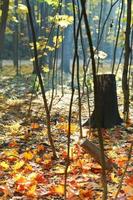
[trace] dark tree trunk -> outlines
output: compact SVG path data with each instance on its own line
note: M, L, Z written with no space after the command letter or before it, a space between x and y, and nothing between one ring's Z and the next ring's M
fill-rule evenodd
M2 47L3 49L4 38L6 26L6 23L8 14L9 0L3 0L2 10L2 14L0 22L0 54L2 50L3 52L3 50Z
M120 117L118 110L117 96L116 87L115 75L111 74L104 74L102 75L98 75L96 76L97 80L97 87L96 104L93 112L90 119L86 121L83 125L84 126L90 126L93 128L111 128L115 126L115 125L119 125L122 123L122 119Z
M4 43L5 32L6 28L6 24L8 15L9 1L10 0L3 0L2 5L2 13L0 21L0 61L2 59L2 55ZM2 67L2 62L1 65Z

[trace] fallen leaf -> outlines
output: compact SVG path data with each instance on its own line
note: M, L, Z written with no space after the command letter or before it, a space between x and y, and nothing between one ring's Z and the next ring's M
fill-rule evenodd
M24 193L27 188L28 187L24 184L20 184L22 183L18 184L17 183L16 192Z
M43 174L37 174L36 179L37 182L40 183L48 183L48 181L44 176Z
M16 183L17 184L21 184L26 183L27 180L26 177L21 174L16 174L13 178Z
M38 129L40 127L38 123L32 123L31 126L32 129Z
M54 168L54 172L57 174L64 174L65 171L65 167L61 165L58 165Z
M23 154L23 158L27 160L32 160L34 156L32 152L28 151L30 152L24 152Z
M10 147L16 147L18 145L16 141L14 141L16 140L12 141L7 145Z
M2 185L4 186L0 185L0 191L3 195L2 194L2 199L0 200L4 200L8 199L9 196L11 196L11 192L7 186L8 185Z
M115 173L111 173L111 178L114 183L119 183L119 179L120 178L116 177Z
M34 181L36 179L37 175L37 173L35 172L33 172L29 174L27 178L29 181Z
M102 173L102 169L99 165L99 167L91 167L90 171L91 169L91 173L92 172L95 174Z
M129 185L133 187L133 175L129 177L128 177L125 182Z
M59 195L63 195L64 193L64 185L58 185L56 186L52 186L51 191L53 193L57 195L58 194Z
M121 168L124 166L128 159L126 156L122 156L124 157L118 157L117 162L118 166Z
M23 171L26 173L31 172L33 171L33 167L29 164L27 164L24 169Z
M17 170L23 167L25 163L23 160L19 160L21 161L16 162L15 166L14 164L12 168L15 170Z
M44 145L37 145L37 150L38 152L42 151L46 150L45 149Z
M28 188L28 192L26 194L27 196L31 196L35 197L37 194L36 195L36 190L37 186L36 185L32 185L32 186Z
M129 185L128 185L126 186L125 186L123 190L124 190L126 194L131 195L133 194L133 187Z
M57 128L65 132L66 133L68 133L68 123L59 123L58 125L57 123ZM72 123L71 124L71 133L74 133L78 131L79 129L80 128L76 125L78 124Z
M94 195L93 191L91 190L93 189L81 189L79 192L80 199L85 200L85 199L89 199L89 200L93 199Z
M0 165L3 169L4 170L8 170L9 168L9 164L4 161L3 160L0 164Z

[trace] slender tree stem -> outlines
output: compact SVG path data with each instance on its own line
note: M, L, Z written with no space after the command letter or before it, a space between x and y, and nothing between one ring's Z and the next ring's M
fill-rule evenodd
M117 45L118 45L119 36L121 23L122 14L124 5L124 0L122 0L122 2L120 14L118 20L118 29L116 38L114 51L113 55L113 59L112 70L112 75L114 72L116 58Z
M122 79L122 86L124 97L124 111L123 109L124 114L124 118L125 122L128 122L129 114L129 88L128 77L129 61L131 51L130 42L131 25L131 0L127 0L127 19L126 28L125 47L125 54L124 63Z
M86 31L88 38L90 49L91 58L92 62L93 81L94 83L94 107L97 108L97 100L96 102L97 96L97 91L98 87L97 86L96 69L96 65L94 55L93 45L92 40L90 28L87 15L86 13L86 9L85 6L86 0L81 0L81 4L83 12L84 20ZM103 198L101 199L106 200L107 200L107 185L105 169L105 162L104 147L102 134L101 129L98 129L98 132L99 142L101 150L102 164L102 175L103 191ZM100 124L99 116L99 112L98 114L97 112L96 117L97 124Z
M132 142L129 150L127 163L126 164L124 171L119 184L118 189L115 196L114 200L117 200L117 198L119 194L122 187L122 185L125 175L127 171L127 167L128 168L131 157L132 154L133 142Z
M58 157L56 155L56 153L53 140L51 134L50 119L50 112L49 112L47 100L44 87L43 85L43 81L41 75L40 69L38 61L38 54L36 42L36 36L34 27L32 17L31 9L30 5L29 0L26 0L29 16L30 22L32 33L34 48L35 63L36 71L38 78L41 90L44 103L45 111L46 111L47 125L47 129L49 141L52 149L53 155L54 158Z

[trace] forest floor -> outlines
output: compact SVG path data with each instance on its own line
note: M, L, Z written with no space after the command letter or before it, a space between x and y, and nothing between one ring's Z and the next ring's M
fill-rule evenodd
M15 200L19 199L24 200L64 200L64 175L66 163L67 149L67 141L69 104L71 96L71 91L69 87L64 86L64 96L62 96L61 89L58 90L53 102L51 113L51 123L52 135L57 153L58 157L58 160L53 160L51 147L50 146L46 130L46 118L42 98L40 92L32 94L34 81L33 77L26 74L22 76L15 77L11 69L6 69L5 72L1 72L0 79L0 200ZM79 115L78 110L78 93L75 91L72 116L71 132L70 161L70 165L68 169L67 192L67 200L101 200L102 196L101 167L96 160L83 150L80 145L78 119ZM114 162L117 167L107 171L108 191L108 199L113 200L116 193L127 163L129 163L122 185L119 195L118 200L133 200L133 156L128 160L129 149L133 140L133 112L131 112L129 123L109 130L104 130L103 134L105 146L105 152L113 164ZM83 135L85 136L96 145L98 146L98 137L97 132L94 131L90 133L88 129L83 129ZM83 97L82 102L82 119L88 118L87 98ZM122 102L121 91L118 92L120 115L122 112ZM93 96L90 95L91 107L93 110ZM131 100L131 109L129 110L133 111L133 103ZM50 92L48 90L47 97L49 99Z

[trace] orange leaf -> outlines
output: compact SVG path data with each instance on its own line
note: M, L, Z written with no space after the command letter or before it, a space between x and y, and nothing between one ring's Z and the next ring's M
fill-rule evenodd
M93 172L95 174L101 173L102 172L102 168L100 166L98 167L91 167L91 172Z
M121 158L116 162L118 162L118 166L121 167L123 167L125 164L128 158L127 157L123 157Z
M125 182L129 185L133 187L133 175L131 176L128 178L127 178Z
M82 200L86 199L85 198L89 199L93 199L93 191L90 189L82 189L79 191L79 195Z
M130 118L129 120L128 118L128 121L126 123L126 128L130 127L133 123Z
M127 196L131 196L133 193L133 187L129 185L127 185L123 188L125 193L129 195Z
M44 169L49 169L52 165L52 161L50 159L46 159L48 160L45 160L42 162Z
M36 181L39 183L48 183L47 179L43 177L45 176L42 174L38 174L36 177Z
M67 153L64 149L64 151L62 151L62 156L65 160L67 157Z
M128 200L133 200L133 196L131 196L126 199Z
M42 145L39 145L38 144L37 149L38 152L46 150L44 149L46 148Z
M32 129L38 129L40 127L38 123L32 123L31 126Z
M26 177L20 174L18 174L14 177L14 181L17 183L15 184L22 184L26 183Z
M7 145L10 147L16 147L18 145L16 141L12 141Z
M18 184L16 190L18 192L25 192L25 191L27 187L26 185L22 184Z

